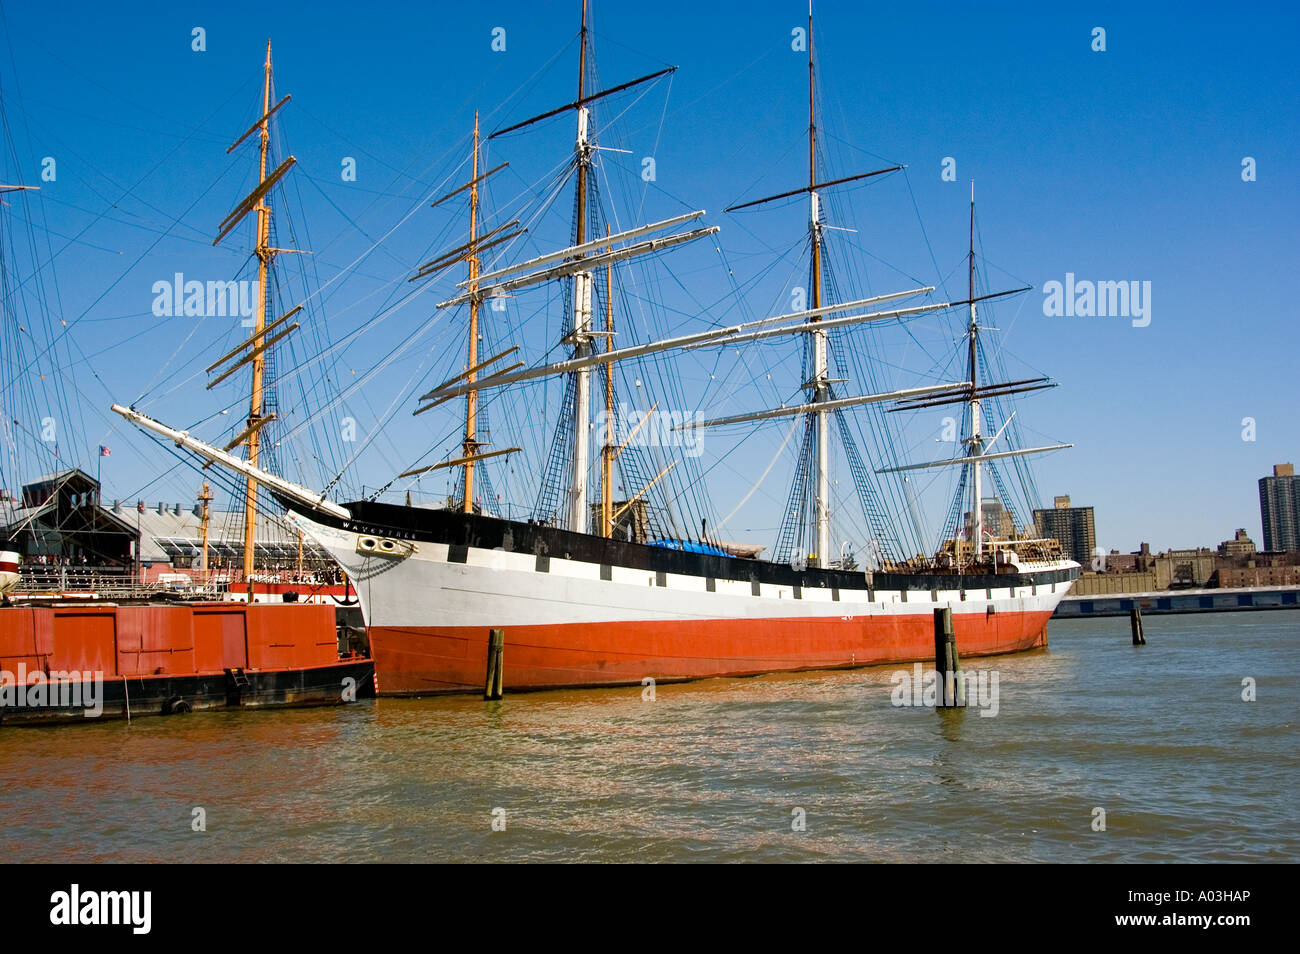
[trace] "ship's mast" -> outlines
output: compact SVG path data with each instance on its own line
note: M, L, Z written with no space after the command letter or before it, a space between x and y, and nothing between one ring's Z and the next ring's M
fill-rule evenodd
M477 109L475 114L470 197L469 245L471 250L468 260L470 288L474 294L469 303L468 382L475 382L478 362L477 350L478 324L480 301L477 292L477 283L480 267L480 260L476 246L479 197L478 187L479 173L479 117ZM465 438L463 443L464 469L464 491L462 509L466 514L473 511L475 459L480 445L476 438L477 390L470 390L467 395Z
M578 159L576 204L577 220L575 245L582 245L586 239L586 203L587 159L590 155L587 146L587 108L581 105L585 92L585 72L588 35L587 16L587 0L582 1L577 100L579 104L577 111L578 121L575 149Z
M266 323L266 300L268 275L274 253L269 244L271 210L265 190L257 202L257 238L255 251L258 261L258 291L254 317L252 375L246 458L251 467L258 467L260 448L260 430L263 423L263 382L265 367L263 340ZM254 572L255 534L257 511L257 482L250 474L246 482L243 573L246 582ZM271 79L272 74L271 43L268 39L264 68L263 113L259 136L259 183L266 183L270 137L269 127Z
M809 87L809 176L811 259L811 306L814 311L821 308L821 266L820 259L821 231L819 201L816 185L815 141L816 137L815 114L812 4L810 0L807 39ZM823 407L815 411L817 455L815 514L817 542L817 566L828 566L830 546L829 511L829 414ZM827 336L825 330L813 331L813 377L811 383L814 403L821 404L828 400L829 388L827 362ZM820 316L815 316L811 320L818 323Z
M201 534L202 538L201 561L200 567L203 579L206 583L209 566L208 559L208 549L210 518L210 503L213 499L208 482L204 482L201 493L198 498L202 505L201 514Z
M480 291L481 251L519 237L526 230L517 228L519 221L513 221L481 234L479 184L506 167L506 162L480 175L480 121L476 110L472 142L471 179L432 203L435 208L454 197L469 191L469 241L422 264L408 280L412 282L424 280L462 262L467 263L468 277L458 285L470 289L465 299L469 306L469 318L466 369L446 383L465 380L466 409L462 455L454 459L407 471L401 477L415 476L448 467L463 467L463 497L456 505L463 513L472 513L474 508L476 463L484 459L516 452L518 448L479 454L484 442L477 437L478 372L518 349L514 347L480 362L478 353L479 321L483 296ZM424 413L440 402L417 409L417 414ZM410 493L408 489L406 505L410 506Z
M288 323L305 305L299 304L270 324L266 321L269 276L274 257L280 253L304 253L303 250L270 247L271 206L268 198L270 191L297 162L293 156L287 157L278 168L268 174L270 139L270 118L292 98L287 95L271 106L272 66L271 43L268 39L264 66L263 113L226 151L229 155L257 131L259 143L259 176L257 185L220 224L218 234L211 244L218 245L252 210L257 213L254 252L258 260L258 282L252 330L249 337L204 370L214 372L227 365L206 387L213 389L246 365L252 365L248 426L221 450L226 453L242 444L247 446L244 469L235 468L246 477L243 570L245 582L251 577L254 567L258 485L267 483L265 472L259 465L260 430L277 415L264 413L263 400L266 351L301 327L297 322Z
M983 526L981 464L978 459L982 452L981 419L980 402L978 386L977 321L974 287L975 279L974 242L974 219L975 211L974 184L972 180L971 189L969 247L969 323L968 332L969 344L970 428L968 455L972 458L971 467L973 501L971 515L973 558L979 560L983 553Z
M491 133L490 140L573 109L577 113L575 221L571 246L511 265L474 273L475 277L456 284L462 292L434 306L440 309L501 295L557 279L572 279L572 314L562 343L574 349L561 366L545 366L518 373L528 378L558 374L573 375L573 405L565 410L572 415L571 454L567 462L567 491L557 523L576 532L589 533L594 523L604 521L600 534L609 535L621 512L613 510L613 464L623 448L614 446L613 381L607 379L604 403L608 417L602 465L601 518L593 519L588 477L592 462L591 431L591 367L623 358L608 346L598 352L592 347L595 337L612 338L612 302L607 309L605 329L599 332L594 326L594 287L599 268L606 268L607 287L612 287L612 265L616 262L665 250L716 233L718 226L702 227L680 233L648 237L705 215L699 210L614 233L593 239L589 237L589 185L596 146L589 132L591 123L590 103L664 77L677 69L673 65L597 92L587 93L587 49L589 37L587 1L583 0L579 45L578 96L574 101ZM496 385L522 366L522 362L481 376L465 371L421 397L425 404L413 413L421 414L450 399ZM466 247L478 250L515 238L525 229L494 239L500 231L520 225L516 220L421 266L411 281L429 277L456 260ZM464 458L404 472L401 478L448 466L462 466ZM471 366L472 372L484 368L518 349L514 348ZM519 450L513 449L473 455L478 460ZM464 185L436 202L435 206L468 187ZM645 494L667 469L635 495Z
M605 441L602 457L602 515L601 536L608 538L612 535L613 513L613 464L615 453L614 384L614 367L611 363L605 367ZM612 262L606 266L606 310L605 323L606 351L613 349L613 305ZM606 235L611 233L607 224Z
M586 367L575 372L575 391L573 413L573 450L569 488L569 508L568 529L577 532L588 532L590 519L587 498L587 481L589 461L590 373ZM591 160L592 146L588 138L589 110L582 104L585 93L585 74L588 33L587 18L587 0L583 0L580 44L575 151L577 162L576 199L576 246L586 243L587 194L587 178ZM591 355L592 277L591 271L580 271L574 275L572 328L570 337L576 359Z

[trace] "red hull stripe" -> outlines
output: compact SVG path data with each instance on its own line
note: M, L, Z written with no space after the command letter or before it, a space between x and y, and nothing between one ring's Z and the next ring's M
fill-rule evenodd
M622 622L511 627L505 633L504 682L506 690L638 684L647 676L663 682L772 672L882 665L934 659L933 617L928 615L879 615L841 618ZM379 689L384 696L482 690L485 678L489 629L478 627L374 627L369 632ZM1051 613L954 614L958 652L965 657L1022 651L1046 645L1046 627Z
M19 573L19 563L0 560L0 572L13 573Z

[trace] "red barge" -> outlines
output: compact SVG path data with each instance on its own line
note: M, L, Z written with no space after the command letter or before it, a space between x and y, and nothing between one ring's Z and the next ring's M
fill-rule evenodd
M173 714L213 708L342 704L374 695L373 661L359 654L340 654L333 607L307 604L188 603L184 604L52 602L47 604L0 607L0 725Z

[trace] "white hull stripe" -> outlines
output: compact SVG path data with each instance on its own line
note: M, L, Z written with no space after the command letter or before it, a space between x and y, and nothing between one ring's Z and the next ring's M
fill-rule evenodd
M331 553L352 579L370 626L496 626L658 620L809 618L848 618L871 615L928 615L937 607L950 606L955 613L1002 613L1051 612L1069 589L1069 582L971 590L867 590L864 577L862 589L807 588L666 573L480 548L401 542L396 555L382 555L374 540L295 516L306 532ZM1066 562L1025 567L1023 573L1052 572L1074 565Z

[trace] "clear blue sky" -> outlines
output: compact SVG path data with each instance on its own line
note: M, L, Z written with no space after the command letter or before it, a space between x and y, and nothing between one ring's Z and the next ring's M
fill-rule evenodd
M831 173L846 174L900 161L908 173L851 193L853 243L874 261L873 292L954 275L959 295L970 179L976 179L985 270L993 286L1078 279L1150 281L1153 320L1143 329L1122 318L1045 318L1038 289L995 310L1013 369L1049 372L1061 386L1020 405L1028 435L1077 445L1037 462L1038 489L1096 507L1098 543L1108 548L1214 545L1243 525L1259 543L1257 478L1300 456L1296 393L1300 87L1295 61L1300 21L1295 4L870 4L826 1L818 5L819 80ZM58 306L76 350L77 433L85 467L99 442L111 445L105 496L190 500L196 478L163 453L107 413L110 400L131 401L152 386L142 408L185 425L209 416L216 400L196 382L166 397L154 374L194 375L238 337L178 323L161 327L149 312L152 283L180 270L199 278L230 278L246 259L246 235L211 250L215 226L251 185L250 152L227 157L224 149L255 117L263 44L273 38L278 92L294 94L279 133L299 163L288 195L299 242L316 250L305 277L308 288L330 281L444 180L453 184L475 106L490 130L573 98L573 48L542 69L577 34L577 3L504 2L481 4L230 3L105 5L8 2L0 74L23 181L43 185L39 198L11 199L6 214L35 217L57 253ZM637 101L619 99L623 154L604 157L636 178L637 156L655 155L658 181L646 192L644 218L704 207L739 281L753 280L746 311L723 305L710 312L713 321L776 313L785 308L806 212L798 205L751 217L716 215L727 204L796 186L805 178L806 62L789 44L807 9L797 2L597 3L593 15L599 80L607 85L676 63L680 71ZM424 205L377 251L331 286L321 308L337 340L391 300L391 282L450 244L456 224ZM433 329L427 343L447 356L407 355L347 406L364 432L421 366L432 381L455 366L455 329ZM532 139L494 143L489 156L536 180L572 147L568 119ZM359 374L429 320L428 296L348 354L343 374ZM713 473L715 499L738 500L785 434L778 427ZM451 418L408 445L391 436L364 481L374 487L452 430ZM778 469L736 524L767 543L789 468ZM729 285L707 255L681 271L698 303L725 300ZM784 387L743 396L704 389L707 407L727 414L792 391ZM915 437L917 459L942 457L937 417ZM57 158L57 181L38 182L42 157ZM784 356L780 373L797 386L798 357ZM357 159L357 182L341 181L342 157ZM956 159L957 182L940 180L942 158ZM1242 158L1254 157L1258 180L1242 182ZM206 52L191 51L194 26L206 29ZM1093 27L1106 29L1106 52L1091 50ZM506 52L491 50L493 28L505 28ZM1245 417L1255 419L1256 440L1241 439ZM398 415L403 438L419 426Z

